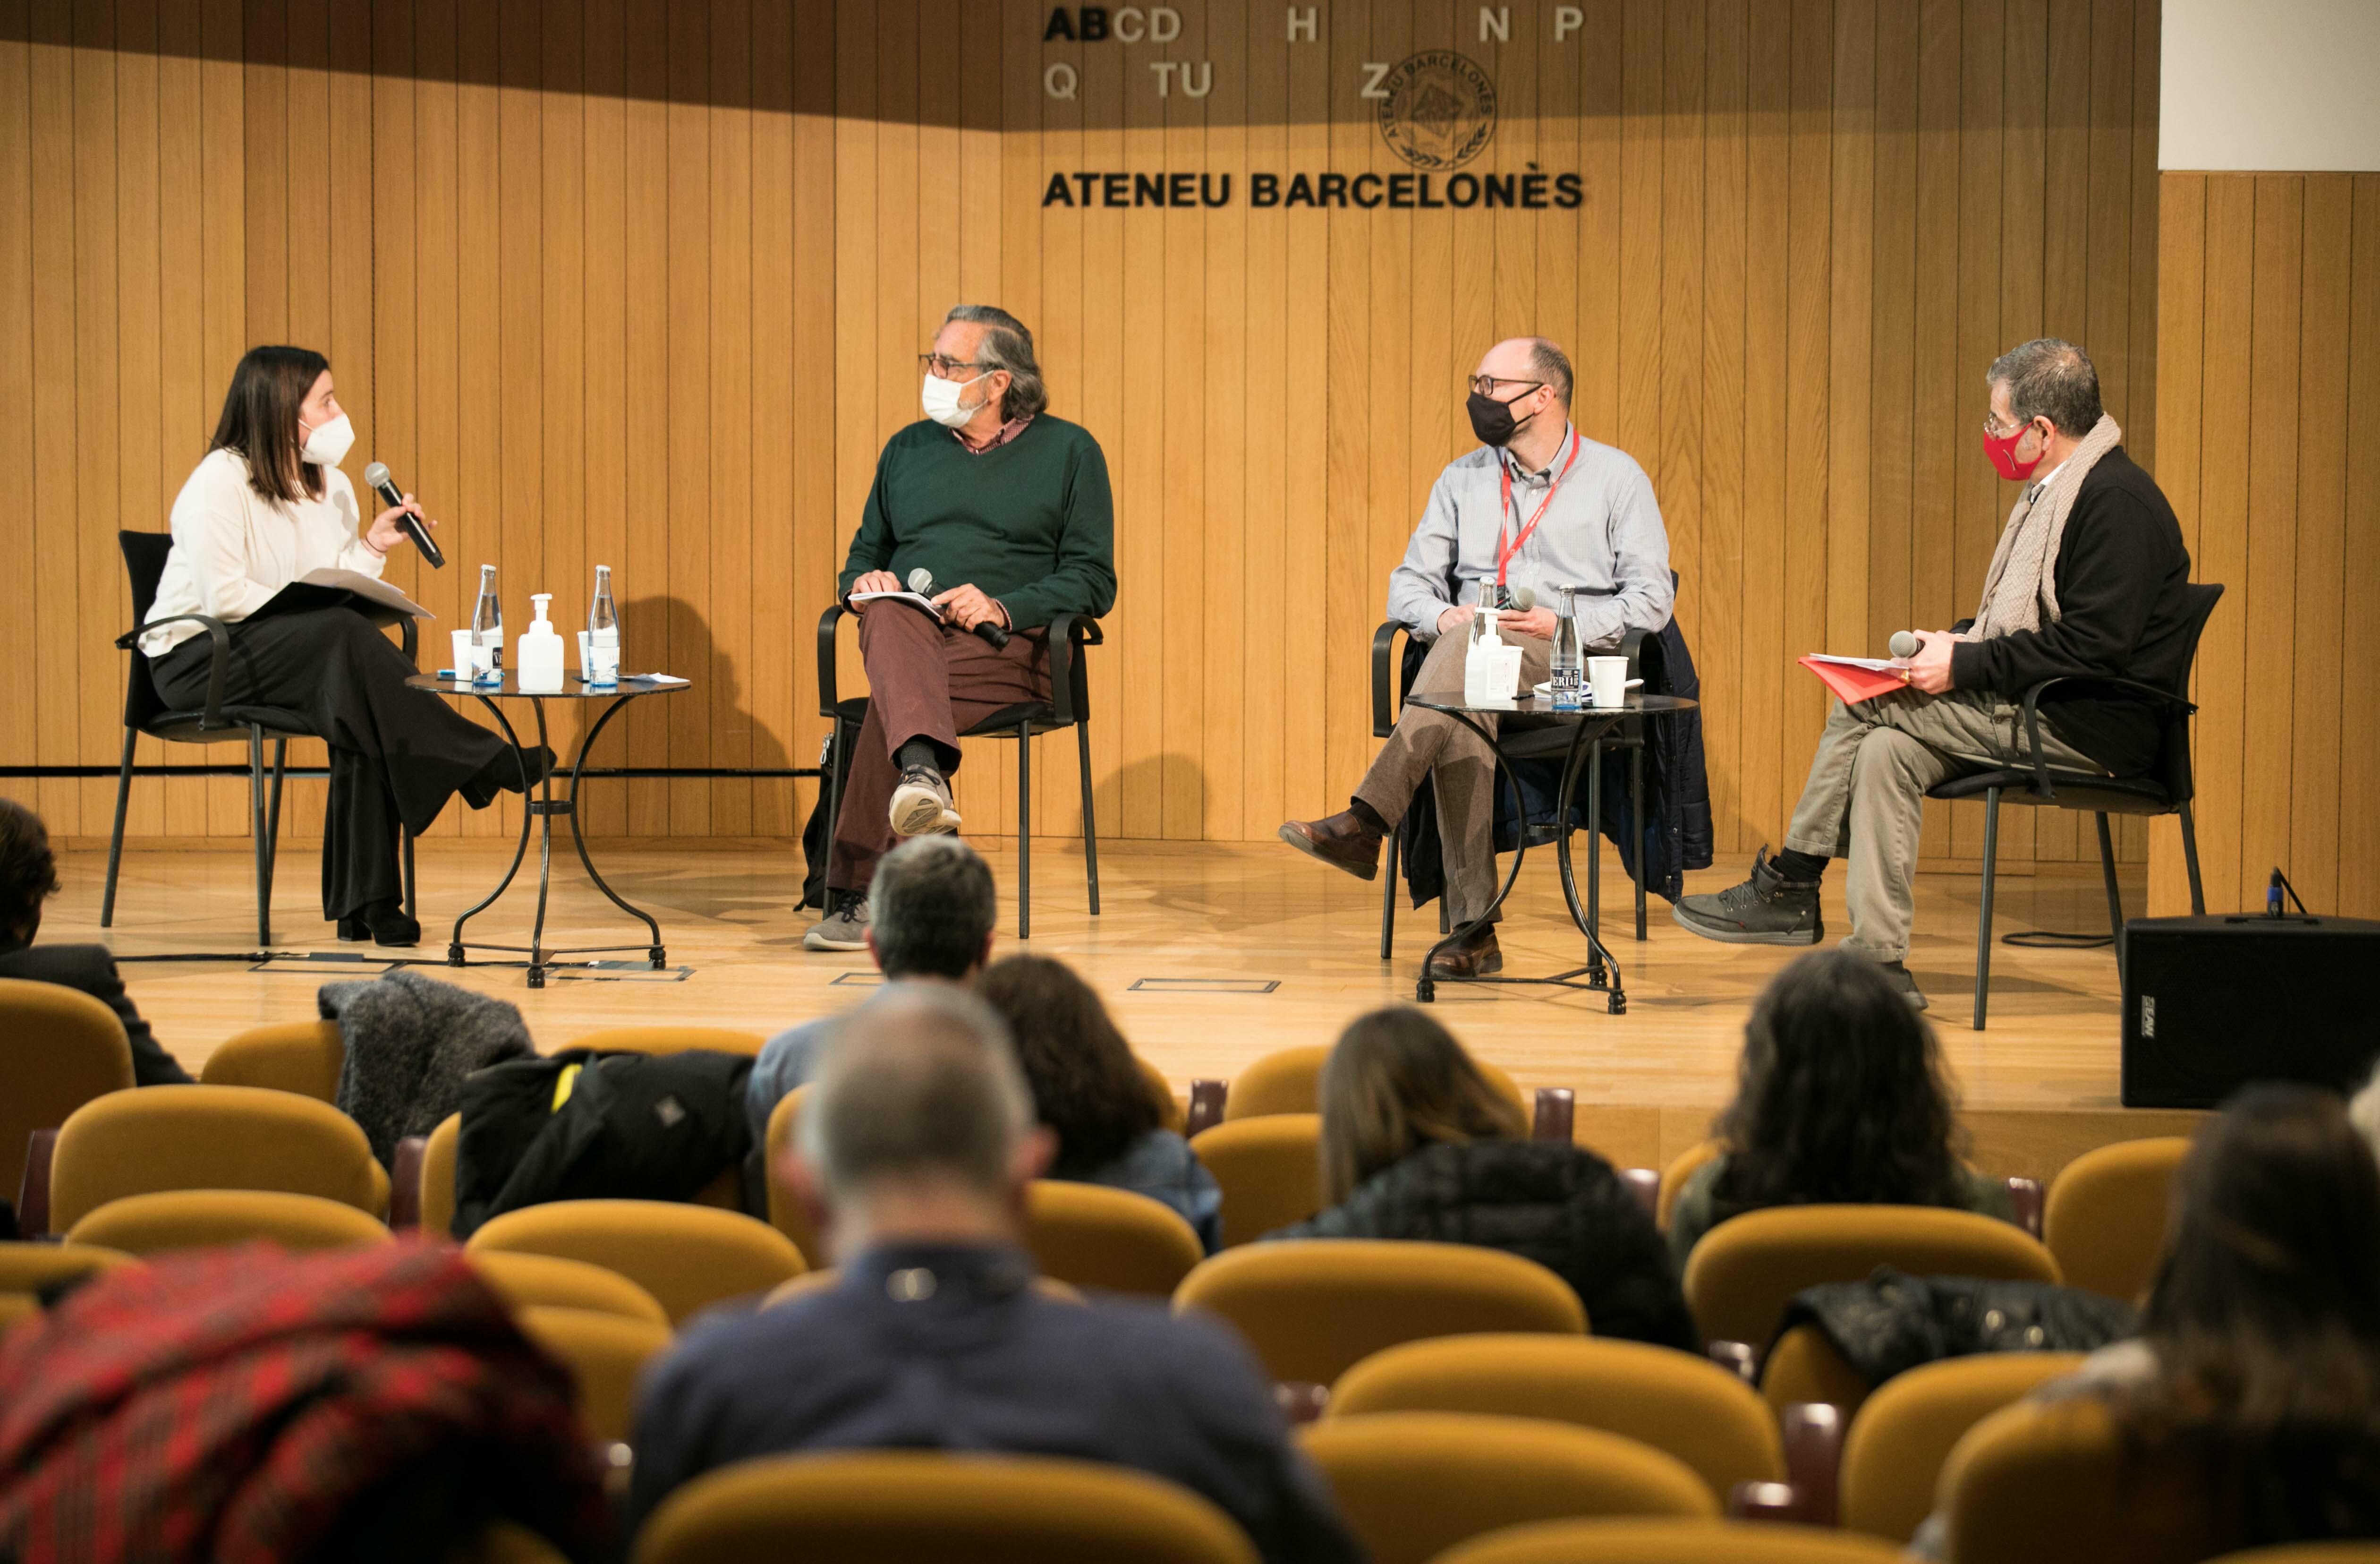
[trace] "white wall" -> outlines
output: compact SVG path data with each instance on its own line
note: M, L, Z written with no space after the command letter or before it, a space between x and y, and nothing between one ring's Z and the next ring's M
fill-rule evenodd
M2163 0L2159 166L2165 170L2380 171L2380 0Z

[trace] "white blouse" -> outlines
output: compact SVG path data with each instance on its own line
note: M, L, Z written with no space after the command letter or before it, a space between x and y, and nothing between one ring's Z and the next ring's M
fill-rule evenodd
M246 617L290 582L317 568L338 568L379 579L386 560L361 539L365 526L351 483L338 468L325 469L323 496L285 503L266 500L249 485L248 461L234 450L219 449L208 453L184 484L172 507L170 525L173 544L147 623L195 612L233 623ZM185 621L149 632L140 641L153 658L203 629Z

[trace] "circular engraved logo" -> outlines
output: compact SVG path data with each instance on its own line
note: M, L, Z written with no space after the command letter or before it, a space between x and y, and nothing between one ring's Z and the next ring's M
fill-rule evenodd
M1498 115L1495 84L1482 67L1461 54L1442 49L1416 53L1396 66L1379 83L1386 95L1378 104L1378 124L1384 141L1410 165L1426 170L1443 171L1460 167L1476 156L1492 138Z

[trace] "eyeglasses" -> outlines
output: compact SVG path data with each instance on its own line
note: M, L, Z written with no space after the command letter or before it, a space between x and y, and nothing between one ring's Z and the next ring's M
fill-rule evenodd
M953 360L938 353L929 352L918 355L919 367L923 373L941 378L951 378L951 372L958 370L984 370L989 367L981 363Z
M1983 426L1985 434L1991 437L2004 439L2021 431L2032 422L2031 419L2003 423L1996 413L1987 413Z
M1509 385L1528 386L1531 390L1543 387L1547 382L1500 377L1481 374L1470 377L1467 382L1469 391L1478 395L1493 397L1499 385Z

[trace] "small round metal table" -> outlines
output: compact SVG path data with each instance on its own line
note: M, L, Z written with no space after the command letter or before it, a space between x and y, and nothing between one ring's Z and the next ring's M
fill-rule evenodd
M1599 937L1578 895L1567 823L1583 762L1598 739L1631 719L1662 716L1694 710L1696 701L1660 695L1630 695L1622 706L1556 713L1548 700L1532 696L1500 703L1469 703L1460 695L1410 694L1405 703L1451 715L1488 741L1512 801L1518 836L1511 867L1491 903L1474 919L1451 929L1425 957L1416 988L1417 1002L1433 1002L1437 983L1552 985L1607 994L1609 1014L1625 1014L1626 999L1620 966ZM1553 820L1561 886L1569 912L1588 945L1587 963L1548 977L1432 975L1432 960L1487 923L1515 885L1527 847L1530 822L1512 764L1519 761L1560 758L1561 776ZM1599 775L1589 777L1589 833L1599 840Z
M555 957L642 949L655 971L665 969L666 955L657 920L621 897L599 874L588 851L577 807L584 766L604 727L629 701L642 696L671 693L689 688L683 681L663 684L625 676L614 686L589 686L570 673L556 690L523 690L516 670L507 669L501 683L482 683L423 674L407 679L409 687L431 692L476 698L490 711L518 755L520 739L499 702L524 699L531 704L540 748L546 746L549 736L543 703L549 700L600 700L609 702L588 729L569 767L569 793L559 802L552 798L552 775L540 779L530 797L526 760L520 764L526 809L514 859L499 884L480 901L456 918L447 954L449 966L465 966L467 950L526 954L528 986L541 989ZM568 818L573 844L589 879L615 906L645 923L650 937L645 944L549 948L542 944L550 882L552 819L558 815ZM540 832L538 900L529 946L464 942L463 932L468 921L495 903L512 885L525 858L533 824Z

